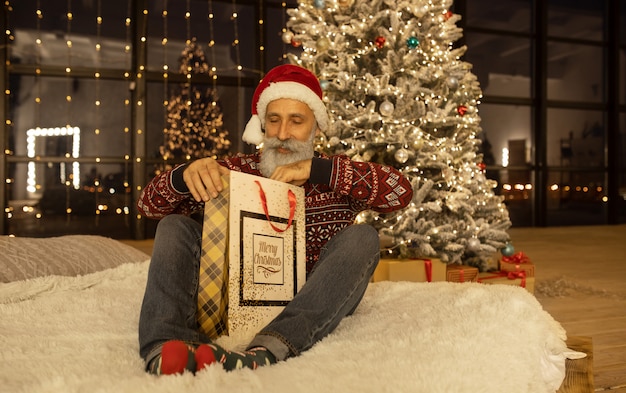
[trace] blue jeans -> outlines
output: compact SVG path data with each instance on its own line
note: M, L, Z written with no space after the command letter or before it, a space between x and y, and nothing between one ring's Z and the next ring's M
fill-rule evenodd
M379 259L379 241L377 231L368 225L353 225L344 229L327 242L322 251L318 262L300 291L278 316L254 337L248 348L264 346L279 360L299 355L334 330L341 320L355 310L361 300ZM157 228L146 288L139 321L139 335L140 355L148 362L158 354L163 343L174 339L192 343L208 343L211 339L199 332L196 318L198 279L202 225L191 218L179 215L168 215L160 221Z

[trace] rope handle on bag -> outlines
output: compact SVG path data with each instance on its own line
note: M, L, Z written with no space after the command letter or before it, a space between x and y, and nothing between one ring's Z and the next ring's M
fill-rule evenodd
M259 193L261 200L264 212L269 223L272 228L277 232L283 232L287 230L291 227L295 215L296 203L296 197L292 190L288 190L288 194L289 208L290 209L288 222L286 228L282 229L275 226L270 219L267 203L267 199L264 191L260 182L256 180L255 181L259 188Z

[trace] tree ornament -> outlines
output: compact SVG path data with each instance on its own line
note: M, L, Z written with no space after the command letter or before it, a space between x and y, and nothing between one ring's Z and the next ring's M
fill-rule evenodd
M454 15L452 11L447 11L444 15L444 19L447 21L448 20Z
M340 7L346 8L351 6L354 4L354 0L338 0L337 2Z
M282 41L286 44L291 44L294 37L294 33L290 31L285 31L282 35Z
M479 248L481 244L480 240L478 238L474 237L473 237L468 240L468 249L471 251L477 251Z
M504 256L512 256L515 252L515 250L512 244L511 243L507 243L501 250L501 254Z
M336 136L334 136L330 138L329 142L330 146L335 146L339 144L340 143L340 139Z
M297 48L301 46L302 44L301 42L294 39L292 39L291 44L293 47Z
M318 9L322 9L324 6L325 0L314 0L314 7Z
M407 162L409 157L409 151L403 148L400 148L395 152L394 157L397 162L403 164Z
M457 107L457 111L459 115L464 116L467 112L468 108L464 105L461 105Z
M486 164L484 162L480 162L478 165L478 167L479 167L481 171L485 171L486 167Z
M384 46L386 41L385 37L381 36L377 36L375 40L375 45L380 49L382 49Z
M410 49L414 49L418 47L419 43L420 43L417 37L411 36L413 37L408 38L406 43L408 48Z
M320 80L320 88L321 86L322 90L326 90L328 87L330 83L328 80Z
M330 44L330 40L326 37L321 37L317 40L316 44L316 48L318 51L319 52L323 52L327 50L329 48Z
M418 151L421 150L424 144L424 140L420 138L413 140L413 142L412 147L414 151Z
M379 111L382 116L388 117L392 115L394 111L394 106L390 101L386 100L384 102L380 104Z
M447 85L450 89L455 90L458 88L459 84L459 82L457 78L452 76L447 79Z

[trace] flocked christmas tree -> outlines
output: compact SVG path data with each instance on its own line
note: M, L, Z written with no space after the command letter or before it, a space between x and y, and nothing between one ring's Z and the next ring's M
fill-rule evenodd
M175 86L167 104L167 112L166 127L164 131L164 143L160 148L160 154L166 160L178 161L196 158L209 157L219 158L227 154L230 146L228 131L224 129L221 110L218 104L217 91L205 85L188 82ZM188 80L193 80L193 74L205 74L210 75L210 68L206 60L205 54L195 40L190 40L181 54L179 72L188 76Z
M495 182L485 177L485 166L479 153L481 128L478 107L482 92L476 77L470 72L471 65L461 60L465 47L454 48L454 44L463 34L456 24L460 17L450 11L452 0L302 0L296 9L287 10L289 18L282 40L302 49L302 53L289 55L290 61L312 70L320 79L332 120L330 130L321 139L318 149L335 154L346 154L354 159L389 164L399 169L410 178L414 189L414 197L411 206L396 214L382 215L369 212L360 218L376 226L382 236L390 240L388 251L390 257L438 257L446 263L465 263L485 269L499 250L512 250L506 230L510 227L508 211L501 197L494 195Z

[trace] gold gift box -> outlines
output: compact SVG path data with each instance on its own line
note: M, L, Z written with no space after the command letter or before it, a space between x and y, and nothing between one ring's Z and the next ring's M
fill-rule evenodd
M446 280L450 282L468 282L475 281L479 273L478 268L466 265L456 264L448 264L446 268Z
M387 281L406 281L417 282L440 281L446 281L446 264L435 258L430 259L381 259L372 277L372 282Z
M521 286L531 293L534 293L535 277L526 277L524 272L510 272L499 271L495 272L491 272L479 273L477 277L477 282L487 284L497 284Z

